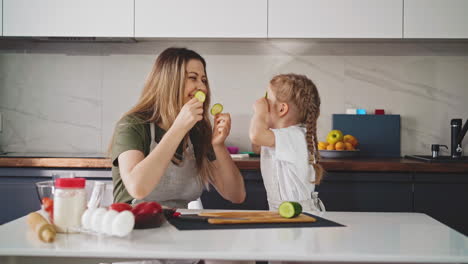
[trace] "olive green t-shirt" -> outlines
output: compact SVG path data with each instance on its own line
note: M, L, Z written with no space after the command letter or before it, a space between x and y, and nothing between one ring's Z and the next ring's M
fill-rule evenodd
M149 154L151 139L149 123L138 117L133 115L122 117L122 119L116 125L113 138L111 155L112 165L112 174L114 189L113 188L114 202L123 202L130 203L134 198L128 193L121 178L121 177L118 165L118 158L121 153L130 150L139 150L143 153L145 157Z
M120 175L118 160L119 155L124 152L130 150L138 150L142 152L145 157L149 155L151 143L151 134L150 123L135 115L129 115L122 118L116 125L113 138L111 155L112 165L112 175L114 188L113 190L114 202L121 202L130 203L133 199L126 189ZM155 141L158 142L162 139L166 131L155 124ZM183 144L181 143L178 147L174 155L173 160L177 160L181 161L183 158ZM216 159L213 148L211 146L211 150L208 154L208 158L211 162Z

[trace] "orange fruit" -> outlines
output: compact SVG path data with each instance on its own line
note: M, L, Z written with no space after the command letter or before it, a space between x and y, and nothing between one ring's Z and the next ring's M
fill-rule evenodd
M338 150L343 150L345 149L345 145L344 142L340 141L335 144L335 149Z
M318 146L318 150L326 150L326 147L323 146L319 144Z
M326 147L330 144L327 142L320 141L319 140L318 145L319 150L321 146L323 148L321 149L326 149Z
M352 144L354 148L355 147L358 145L358 141L354 136L347 134L349 135L345 135L343 138L343 141L346 143L347 142Z
M348 150L355 150L354 146L350 143L348 142L343 143L345 144L345 149Z
M325 148L328 150L335 150L335 144L330 144Z
M355 148L357 147L359 143L357 139L355 139L354 144L352 143Z

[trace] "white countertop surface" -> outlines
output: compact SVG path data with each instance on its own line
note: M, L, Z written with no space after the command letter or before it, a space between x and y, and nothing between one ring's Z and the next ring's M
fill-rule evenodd
M369 213L347 212L327 212L321 216L345 225L346 227L256 229L179 231L167 222L160 228L143 230L134 230L129 237L121 238L83 234L59 234L55 242L50 244L42 243L28 230L24 217L0 226L0 263L33 263L42 258L41 263L52 263L59 258L61 263L82 260L86 257L89 262L92 258L96 260L123 259L214 259L237 260L276 260L322 262L365 262L386 263L390 262L409 263L468 263L468 238L424 214L412 213Z

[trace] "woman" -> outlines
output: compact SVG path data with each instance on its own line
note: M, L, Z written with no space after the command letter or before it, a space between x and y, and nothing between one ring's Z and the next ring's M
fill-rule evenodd
M246 197L243 179L227 150L224 143L230 131L231 122L230 115L221 113L215 116L213 130L210 122L208 112L211 97L206 70L206 61L194 51L183 48L168 48L159 55L145 84L143 91L137 104L123 116L116 126L111 144L112 169L114 186L114 201L131 203L134 199L156 201L167 207L187 208L188 203L200 197L204 186L213 185L224 198L234 203L242 203ZM193 96L198 91L202 91L207 95L204 104Z

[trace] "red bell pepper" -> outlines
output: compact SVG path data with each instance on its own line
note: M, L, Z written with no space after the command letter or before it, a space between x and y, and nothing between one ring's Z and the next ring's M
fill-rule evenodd
M143 202L133 207L132 212L135 217L135 229L139 229L152 228L161 226L165 218L162 209L161 205L156 202Z
M110 210L114 210L118 212L127 211L125 210L132 211L133 207L129 204L125 203L113 203L109 208Z

